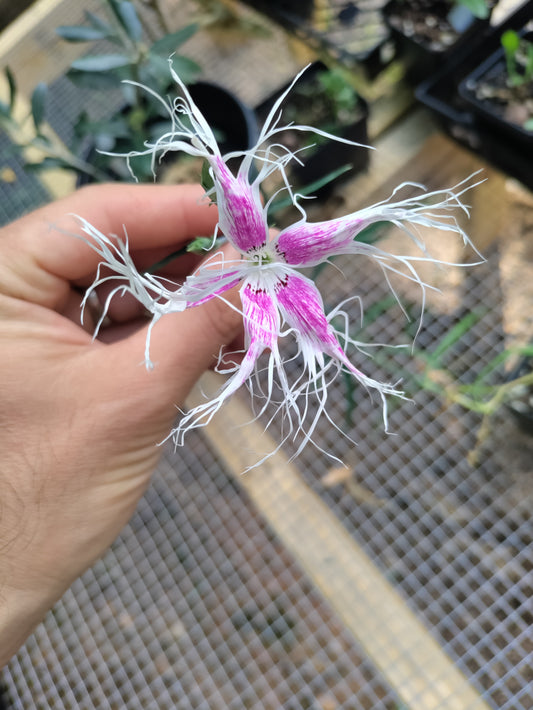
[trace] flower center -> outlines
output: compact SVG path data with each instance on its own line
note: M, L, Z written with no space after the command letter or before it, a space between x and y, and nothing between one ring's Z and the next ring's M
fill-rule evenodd
M272 255L266 250L258 250L250 255L250 259L252 264L260 267L269 264L273 263L275 260Z

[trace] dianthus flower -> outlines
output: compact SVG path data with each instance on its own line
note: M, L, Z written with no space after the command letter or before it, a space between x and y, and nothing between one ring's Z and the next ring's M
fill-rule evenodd
M433 260L426 253L424 245L414 229L419 225L459 235L465 245L470 241L453 214L459 209L469 214L460 197L475 184L470 177L451 189L425 192L423 186L404 183L397 188L390 198L355 213L325 221L311 223L290 185L285 170L289 161L300 157L275 142L275 136L288 128L280 124L282 96L273 107L252 150L222 156L214 134L178 76L171 71L182 95L169 104L154 94L165 106L172 121L172 129L143 152L130 155L152 154L153 160L169 151L181 151L206 160L214 187L206 193L216 201L220 218L214 238L220 233L241 254L238 259L226 259L221 252L210 257L180 286L152 274L138 272L128 252L128 244L105 236L83 219L79 218L88 242L99 254L112 275L98 276L87 295L102 282L116 279L120 281L107 299L99 328L113 294L129 292L153 315L146 342L145 364L150 369L150 330L164 315L200 305L213 298L221 298L228 289L239 286L245 334L245 350L239 363L229 366L227 360L219 356L219 370L231 375L216 396L185 413L169 436L180 446L187 430L206 425L229 397L245 383L263 399L263 411L273 402L289 422L289 433L303 433L297 454L311 438L319 418L325 413L329 386L337 374L348 371L365 389L377 392L382 400L385 429L387 425L387 395L404 396L394 383L383 383L370 378L349 359L345 351L349 345L359 349L362 344L350 339L348 326L342 334L333 327L332 318L343 313L341 304L327 315L317 286L299 270L318 265L340 255L366 256L378 264L388 282L390 271L419 283L424 298L427 285L418 277L414 263ZM262 203L260 188L266 177L279 170L289 195L302 216L299 221L275 234L269 229L267 217L270 202ZM356 239L370 224L388 221L405 230L421 250L421 257L391 255L374 245ZM279 345L281 337L294 336L301 361L300 374L289 382ZM259 359L266 352L266 391L256 383ZM397 191L410 184L420 194L393 203ZM311 132L342 140L311 127L290 125L291 130ZM235 174L228 166L228 160L241 159Z

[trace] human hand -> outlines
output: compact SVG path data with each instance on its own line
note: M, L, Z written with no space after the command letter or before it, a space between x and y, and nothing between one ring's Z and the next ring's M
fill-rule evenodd
M0 330L2 342L2 368L0 372L0 550L0 665L5 664L48 610L78 576L101 555L128 521L147 485L162 449L156 445L168 434L177 410L201 373L216 361L220 347L238 339L242 324L239 314L217 299L193 309L163 317L152 332L151 347L155 369L148 373L142 364L147 326L139 305L130 298L116 299L108 311L109 321L98 340L92 341L93 323L80 324L80 306L84 291L93 281L99 257L86 243L68 234L80 232L72 213L86 218L105 234L123 235L123 223L127 229L131 253L140 269L146 268L196 236L212 234L217 218L216 208L198 204L203 191L197 186L172 187L110 185L85 188L68 198L45 207L0 230ZM183 279L200 259L188 254L169 265L164 275Z

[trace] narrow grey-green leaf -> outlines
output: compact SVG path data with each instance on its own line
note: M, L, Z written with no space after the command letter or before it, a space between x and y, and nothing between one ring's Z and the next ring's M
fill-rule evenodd
M488 5L486 0L461 0L460 4L467 8L474 16L480 19L487 19L490 13Z
M185 84L191 83L198 78L201 68L195 61L181 55L177 55L172 58L172 65L174 70Z
M102 90L119 88L121 84L121 77L113 72L102 72L80 71L72 69L68 71L67 76L77 87L96 90Z
M24 166L26 170L34 172L40 172L44 170L56 168L67 168L72 169L72 166L70 165L62 159L46 156L40 162L36 162L30 163L26 162Z
M158 40L150 47L150 51L155 54L158 54L167 57L179 48L182 44L193 36L198 31L198 24L191 24L175 32L164 36Z
M120 11L120 5L123 0L106 0L106 3L118 22L124 27L123 22Z
M103 72L132 64L128 56L121 54L109 54L107 55L94 55L86 56L74 61L70 68L78 71L99 72Z
M10 118L11 114L10 108L8 104L0 100L0 117L9 118Z
M44 119L45 113L45 105L48 88L45 82L40 82L35 88L31 97L31 111L36 130L38 130Z
M118 4L118 11L124 27L128 35L132 41L137 42L142 38L143 33L143 29L136 10L133 4L127 0L125 0Z
M129 132L126 118L120 115L106 120L91 120L86 112L82 112L74 126L75 135L82 136L89 135L94 136L98 134L105 134L114 137L127 137Z
M214 181L212 175L210 171L210 166L207 160L202 163L201 178L201 184L205 191L208 192L215 186ZM213 196L213 202L214 200L214 194Z
M12 113L14 106L16 98L17 90L16 81L14 76L9 66L6 66L4 71L9 87L9 108Z
M149 54L146 63L140 69L140 81L149 85L157 91L164 93L171 82L168 60L162 58L161 56ZM152 86L155 81L156 87Z
M56 33L63 39L70 42L84 42L105 39L109 36L109 33L103 30L91 26L79 25L73 25L71 26L60 26L55 29Z

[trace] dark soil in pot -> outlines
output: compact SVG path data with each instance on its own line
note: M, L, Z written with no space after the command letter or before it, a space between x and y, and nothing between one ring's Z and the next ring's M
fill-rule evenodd
M469 51L458 60L454 57L452 61L442 64L439 70L432 72L416 89L416 98L431 110L446 132L463 145L480 154L485 159L516 178L533 190L533 171L531 165L531 146L524 148L523 136L509 124L500 122L496 112L488 113L488 101L478 102L466 86L466 79L479 73L482 65L489 62L488 58L496 53L501 56L501 38L504 32L511 30L519 33L532 16L533 1L521 6L496 28L489 28L471 38L468 43Z
M533 76L530 80L514 85L508 74L504 51L500 49L491 55L461 82L459 91L464 100L468 102L471 107L482 121L490 122L514 141L519 142L530 148L533 144ZM533 39L533 33L529 33L528 38Z
M443 62L447 62L452 54L467 47L469 38L488 25L488 19L478 19L464 6L453 0L393 0L385 7L384 14L398 44L399 53L405 55L409 66L409 77L417 82L441 66ZM489 16L491 6L495 3L489 2L488 7Z

